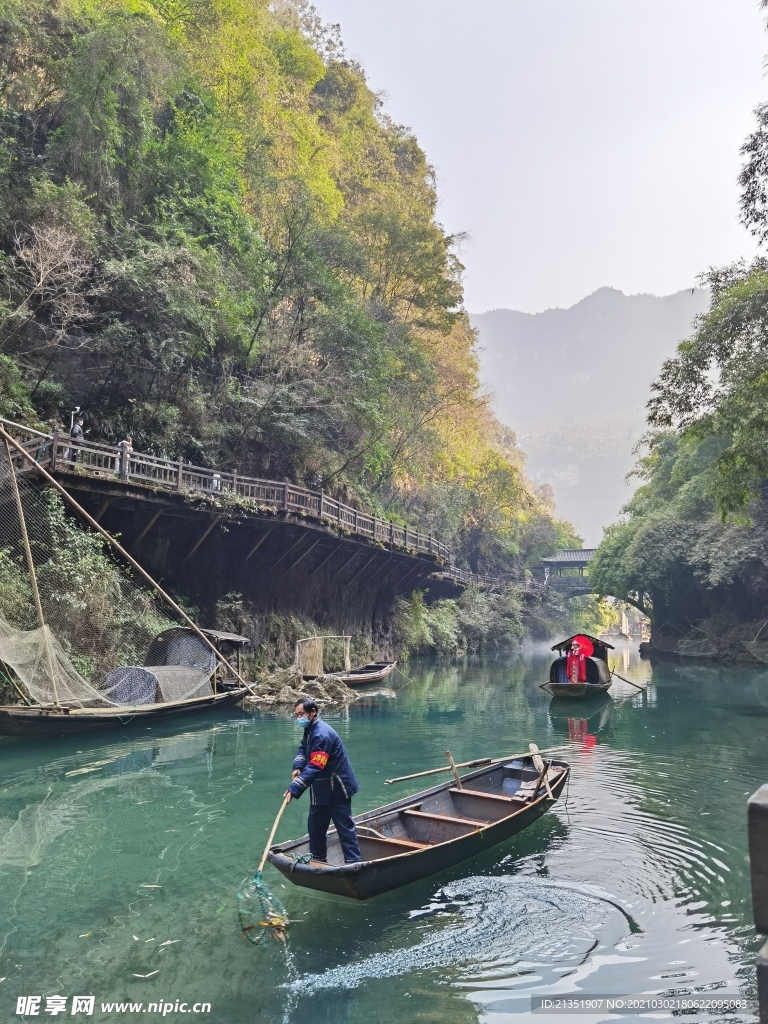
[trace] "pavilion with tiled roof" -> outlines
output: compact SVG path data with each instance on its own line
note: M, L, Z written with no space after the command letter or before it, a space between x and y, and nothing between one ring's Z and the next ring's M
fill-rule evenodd
M551 572L561 576L564 569L578 569L578 575L582 576L585 569L595 554L596 549L562 549L552 556L546 557L541 559L542 564Z

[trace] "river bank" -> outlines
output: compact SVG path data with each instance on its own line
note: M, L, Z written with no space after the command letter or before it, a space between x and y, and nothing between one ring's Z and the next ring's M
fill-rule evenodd
M765 664L768 660L768 621L765 617L734 624L732 619L712 617L695 624L688 631L653 631L649 642L642 643L639 649L642 656L650 658L670 658L684 660L688 658L704 659L718 662L749 665Z
M381 660L406 661L415 656L440 655L456 657L519 650L525 641L576 631L599 632L601 609L595 598L579 598L568 601L555 591L531 599L520 592L490 593L469 587L457 597L430 603L427 595L418 590L408 597L398 597L382 615L363 630L350 631L352 664ZM326 609L323 622L296 615L260 612L250 608L240 595L234 594L215 606L216 628L236 632L252 638L252 647L246 658L246 666L254 679L263 679L293 664L296 641L304 637L327 634L333 618L332 610ZM327 671L339 671L344 665L339 662L325 665ZM343 625L338 625L334 631L343 632Z

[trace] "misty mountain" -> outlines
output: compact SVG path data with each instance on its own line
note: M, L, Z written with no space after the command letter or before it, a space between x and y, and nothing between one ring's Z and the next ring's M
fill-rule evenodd
M536 484L551 483L559 515L572 521L589 546L600 541L603 527L615 519L633 491L624 478L636 462L631 450L645 430L645 406L650 396L650 384L679 342L690 334L694 318L708 307L709 295L705 289L688 289L669 296L628 295L605 286L568 309L551 309L537 314L501 309L471 316L472 324L478 331L482 382L493 396L493 406L500 420L514 429L527 456L528 475Z

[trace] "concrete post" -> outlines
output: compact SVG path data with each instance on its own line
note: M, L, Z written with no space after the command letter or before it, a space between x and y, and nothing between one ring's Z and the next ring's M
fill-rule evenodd
M758 951L757 960L758 997L759 1003L759 1016L760 1024L768 1024L768 942Z
M748 800L748 830L752 891L753 913L757 932L768 936L768 785L764 785ZM768 1024L768 942L758 952L757 963L757 972L760 1019L761 1024Z

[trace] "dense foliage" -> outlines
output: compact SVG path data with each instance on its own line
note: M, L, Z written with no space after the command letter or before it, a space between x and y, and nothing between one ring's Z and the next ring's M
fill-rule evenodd
M684 633L710 619L709 632L718 635L735 623L758 619L768 607L768 503L760 497L749 506L751 522L723 521L716 507L721 480L717 463L723 451L722 438L702 438L691 431L659 430L649 438L649 451L637 467L643 483L629 503L625 520L610 527L590 566L590 576L599 592L627 599L652 617L655 631Z
M495 421L479 388L474 339L463 305L457 243L437 223L434 174L412 133L390 121L359 67L345 57L336 30L325 28L305 0L0 0L0 411L11 418L66 423L71 406L83 406L92 437L114 441L130 430L135 448L246 474L293 478L376 506L394 518L423 522L459 546L465 562L480 571L533 560L572 538L526 481L514 436Z
M709 272L705 279L711 290L711 309L697 321L695 332L662 367L649 408L653 432L647 436L647 452L635 470L643 483L627 506L627 519L609 528L589 571L600 592L626 598L653 615L655 629L672 628L685 631L708 618L716 631L762 616L768 606L768 492L765 485L768 474L768 264L762 257L749 266L741 264Z

